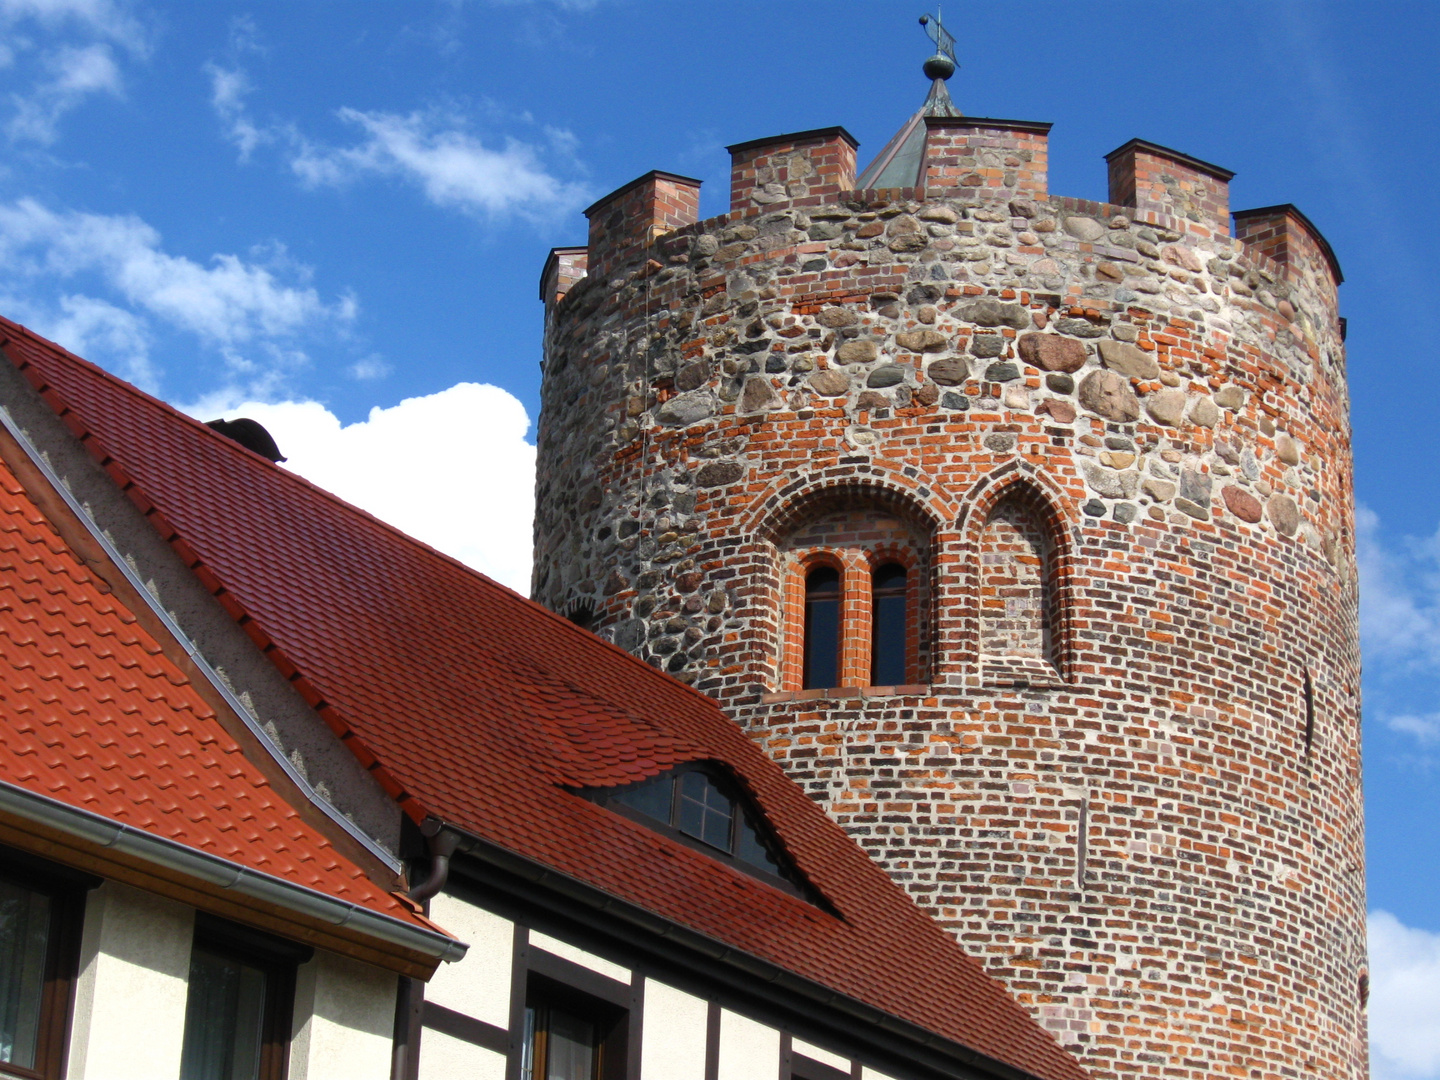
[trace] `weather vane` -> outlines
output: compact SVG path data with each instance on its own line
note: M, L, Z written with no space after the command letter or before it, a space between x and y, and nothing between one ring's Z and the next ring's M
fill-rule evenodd
M952 63L956 62L954 49L955 39L944 27L937 6L937 14L933 16L929 15L922 15L919 20L920 24L925 27L927 34L935 43L938 55L942 55L948 58Z
M936 54L927 60L924 67L927 75L932 79L949 80L958 66L954 51L955 39L944 27L937 7L937 15L921 15L919 22L936 45Z

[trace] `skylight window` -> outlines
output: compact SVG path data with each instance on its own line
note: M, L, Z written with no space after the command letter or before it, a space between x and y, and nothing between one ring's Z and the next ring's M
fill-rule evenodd
M798 873L790 868L776 841L769 836L761 812L744 797L733 780L714 767L689 764L642 783L616 788L592 790L584 794L601 804L782 889L819 903Z

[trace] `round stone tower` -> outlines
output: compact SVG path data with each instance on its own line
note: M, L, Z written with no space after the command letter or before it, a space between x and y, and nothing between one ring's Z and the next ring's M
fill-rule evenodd
M1138 139L1109 154L1109 203L1053 196L1046 189L1047 124L961 117L937 78L929 98L857 181L854 139L837 127L734 145L730 213L697 222L699 181L654 171L590 207L588 247L556 249L544 268L545 360L535 527L535 597L713 697L1099 1077L1364 1078L1366 978L1357 611L1350 434L1337 260L1315 227L1289 204L1231 214L1226 170Z

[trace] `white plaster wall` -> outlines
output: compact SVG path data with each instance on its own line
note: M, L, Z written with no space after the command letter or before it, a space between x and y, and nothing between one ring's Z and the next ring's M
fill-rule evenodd
M191 908L108 880L88 894L67 1070L68 1080L168 1080L179 1077L194 918Z
M504 1080L506 1065L505 1056L454 1038L427 1027L421 1035L419 1080Z
M514 924L484 909L442 892L431 900L430 918L471 946L466 956L458 962L440 965L425 987L425 998L447 1008L505 1029L509 1026Z
M792 1038L792 1052L837 1069L848 1074L851 1070L851 1059L839 1055L797 1038Z
M348 958L318 950L312 959L298 969L289 1074L291 1080L389 1080L390 1076L398 978L394 973Z
M893 1080L888 1075L881 1073L867 1066L862 1066L862 1080Z
M707 1037L708 1002L652 979L645 982L641 1059L641 1080L704 1080Z
M741 1015L725 1010L721 1014L717 1080L754 1080L778 1076L781 1037L780 1032Z
M531 946L539 948L615 980L628 984L632 982L632 973L629 969L604 959L563 941L532 930L528 939Z

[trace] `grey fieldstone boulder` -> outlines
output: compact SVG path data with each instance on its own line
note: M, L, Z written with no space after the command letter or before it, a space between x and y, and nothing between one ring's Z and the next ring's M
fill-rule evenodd
M1154 356L1129 343L1110 340L1099 341L1099 349L1102 361L1106 367L1127 377L1145 380L1151 380L1159 377L1159 366Z
M1187 402L1187 398L1184 392L1179 390L1165 390L1148 396L1145 400L1145 407L1148 414L1158 423L1173 427L1179 426L1182 420Z
M708 390L697 390L680 394L664 403L656 412L656 418L659 423L669 426L685 426L709 417L715 413L717 406L715 395Z
M1138 418L1140 411L1139 401L1131 390L1127 380L1115 372L1106 370L1097 370L1091 372L1081 383L1079 389L1079 401L1082 407L1100 417L1118 422L1131 422Z
M968 365L963 359L956 357L947 357L932 362L925 371L928 377L937 384L950 386L964 383L969 375Z

